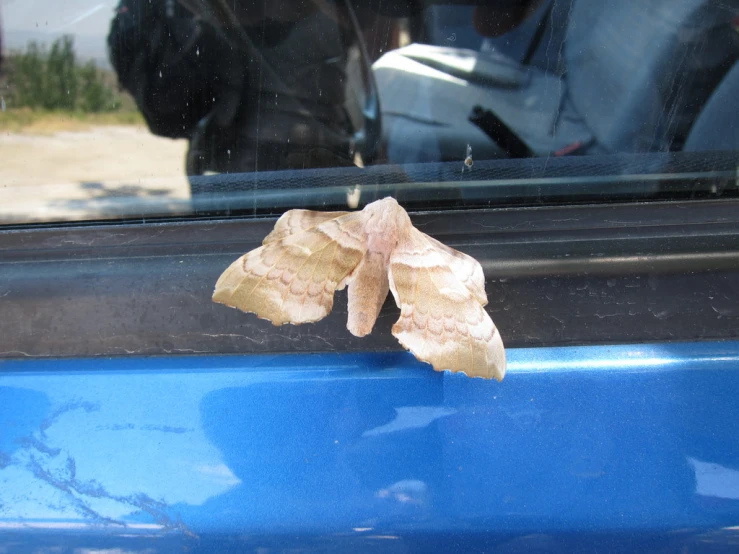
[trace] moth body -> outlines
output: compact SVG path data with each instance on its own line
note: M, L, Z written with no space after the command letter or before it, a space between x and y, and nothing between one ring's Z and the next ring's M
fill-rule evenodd
M487 303L482 268L476 260L441 243L416 229L405 210L391 197L373 202L358 212L319 212L304 210L291 210L283 214L261 246L233 262L218 279L213 296L214 301L252 313L277 325L319 321L332 310L334 292L348 286L348 331L361 338L371 332L389 291L402 312L391 333L420 360L428 362L437 370L460 371L470 376L503 379L506 365L504 347L499 333L483 306Z

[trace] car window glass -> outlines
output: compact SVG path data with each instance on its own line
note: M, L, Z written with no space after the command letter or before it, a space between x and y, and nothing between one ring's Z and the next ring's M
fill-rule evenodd
M387 3L372 0L290 0L273 3L214 0L32 0L0 3L0 225L271 214L295 207L352 208L390 194L410 208L428 209L736 196L739 153L739 2L706 0L516 0L452 2L421 0Z

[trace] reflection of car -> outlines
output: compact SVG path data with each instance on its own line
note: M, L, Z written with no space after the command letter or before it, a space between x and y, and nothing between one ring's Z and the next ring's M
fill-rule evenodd
M200 191L192 213L143 218L131 198L119 219L0 226L0 552L358 551L406 552L734 552L739 514L739 208L737 119L736 65L706 101L681 151L627 149L580 156L485 159L486 136L458 130L455 120L408 137L406 152L428 163L201 176L192 179ZM360 340L346 331L346 296L338 292L333 313L319 323L280 327L210 302L216 278L236 257L258 245L287 208L340 209L390 194L403 201L419 229L478 259L484 268L489 311L508 348L509 371L502 384L432 370L402 350L389 332L399 310L388 301L372 334ZM402 56L423 76L466 69L460 52L415 46L390 55L374 69ZM408 115L384 113L391 137ZM462 172L467 142L475 164ZM456 114L455 97L436 105ZM427 144L447 146L451 162Z

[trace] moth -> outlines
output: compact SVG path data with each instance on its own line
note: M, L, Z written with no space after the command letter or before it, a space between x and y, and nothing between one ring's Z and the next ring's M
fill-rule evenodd
M400 310L400 317L392 328L392 334L421 361L429 362L436 371L449 370L476 377L503 379L506 368L506 356L501 336L484 307L487 303L482 267L475 259L445 245L415 228L405 210L391 196L369 204L359 212L330 212L291 210L281 216L261 246L241 256L224 271L215 285L212 301L252 313L277 325L315 322L325 317L332 309L335 291L348 287L348 330L359 338L371 333L389 290Z

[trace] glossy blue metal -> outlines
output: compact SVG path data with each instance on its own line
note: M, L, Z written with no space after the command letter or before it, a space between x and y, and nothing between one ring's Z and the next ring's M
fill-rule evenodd
M45 360L0 362L0 553L51 548L81 552L104 548L158 551L214 551L297 548L304 551L489 551L512 552L553 551L737 551L739 534L739 342L520 349L509 350L509 372L503 383L434 372L405 353Z

